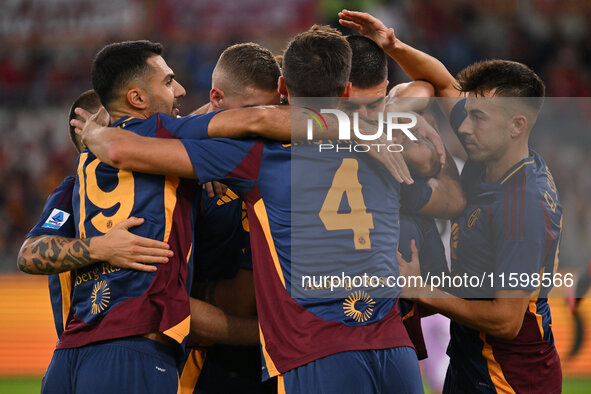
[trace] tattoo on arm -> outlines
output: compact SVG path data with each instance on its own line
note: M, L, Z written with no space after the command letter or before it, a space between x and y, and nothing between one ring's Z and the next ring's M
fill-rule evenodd
M92 263L89 249L90 239L82 239L68 238L56 236L42 236L22 248L19 254L18 261L19 270L29 273L36 274L54 274L71 270L83 267Z

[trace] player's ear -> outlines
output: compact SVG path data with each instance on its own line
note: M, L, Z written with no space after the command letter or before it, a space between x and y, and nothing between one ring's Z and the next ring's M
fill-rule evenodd
M285 80L283 76L280 76L278 80L278 92L281 94L279 95L288 96L288 92L287 87Z
M224 97L224 93L221 89L217 88L212 88L210 91L210 102L213 110L217 110L222 108Z
M135 87L127 90L126 98L129 104L136 109L142 110L147 108L149 103L148 104L147 96L144 91L140 88Z
M511 137L517 137L523 134L523 133L527 133L528 127L528 121L526 116L524 115L515 115L511 120L510 131Z
M352 84L351 82L347 82L347 84L344 90L342 95L340 96L346 98L351 97Z
M388 90L387 89L390 81L386 80L382 83L381 88L381 96L385 97L387 94Z

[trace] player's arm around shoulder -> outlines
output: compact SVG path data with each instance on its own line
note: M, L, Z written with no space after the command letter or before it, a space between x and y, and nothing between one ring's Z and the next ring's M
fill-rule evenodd
M292 119L292 111L290 106L257 106L255 107L241 108L222 111L213 116L208 126L208 137L213 138L221 137L226 138L238 138L259 137L279 141L291 141Z
M94 155L98 157L100 161L113 167L123 170L163 175L178 176L184 178L196 178L190 159L182 142L177 139L144 137L120 128L107 127L109 119L105 109L103 108L93 115L77 107L76 112L83 120L73 119L71 124L81 136L83 142Z
M27 238L20 249L17 260L17 266L22 272L33 274L50 275L77 269L101 261L106 261L114 266L126 269L133 269L146 272L156 272L157 267L150 264L167 263L173 253L166 243L138 236L129 232L129 228L143 224L143 219L132 217L117 224L105 235L82 239L65 237L57 235L39 235Z

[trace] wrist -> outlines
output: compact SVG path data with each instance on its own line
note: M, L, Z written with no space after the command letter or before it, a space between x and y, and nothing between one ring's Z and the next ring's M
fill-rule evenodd
M389 41L389 42L386 48L383 48L385 52L391 56L395 61L399 55L404 51L405 44L398 39L399 38L394 38L393 40Z
M105 236L94 236L82 241L88 241L88 248L91 262L104 261L108 260L107 256L102 253L103 250L106 250L101 246L103 240Z

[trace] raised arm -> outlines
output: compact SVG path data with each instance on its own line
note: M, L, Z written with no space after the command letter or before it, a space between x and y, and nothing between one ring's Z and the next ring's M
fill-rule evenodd
M338 14L340 18L339 22L344 26L354 29L375 42L391 57L396 61L406 74L414 80L424 80L430 82L434 88L436 97L460 98L460 93L456 87L457 83L455 79L441 62L435 58L404 43L395 37L394 30L385 26L380 20L367 13L344 10ZM441 103L444 111L448 116L456 100L443 100Z
M420 80L397 84L390 90L387 96L386 111L407 112L412 111L421 113L429 107L433 100L434 94L435 94L433 86L428 82Z
M126 269L133 269L146 272L156 272L157 267L149 264L160 263L166 263L173 253L166 243L138 236L129 232L128 229L142 224L144 220L133 217L119 223L104 235L83 239L71 238L54 235L42 235L31 237L25 240L18 254L17 263L19 270L31 274L41 274L45 275L54 274L80 268L101 261L106 261L114 266Z

